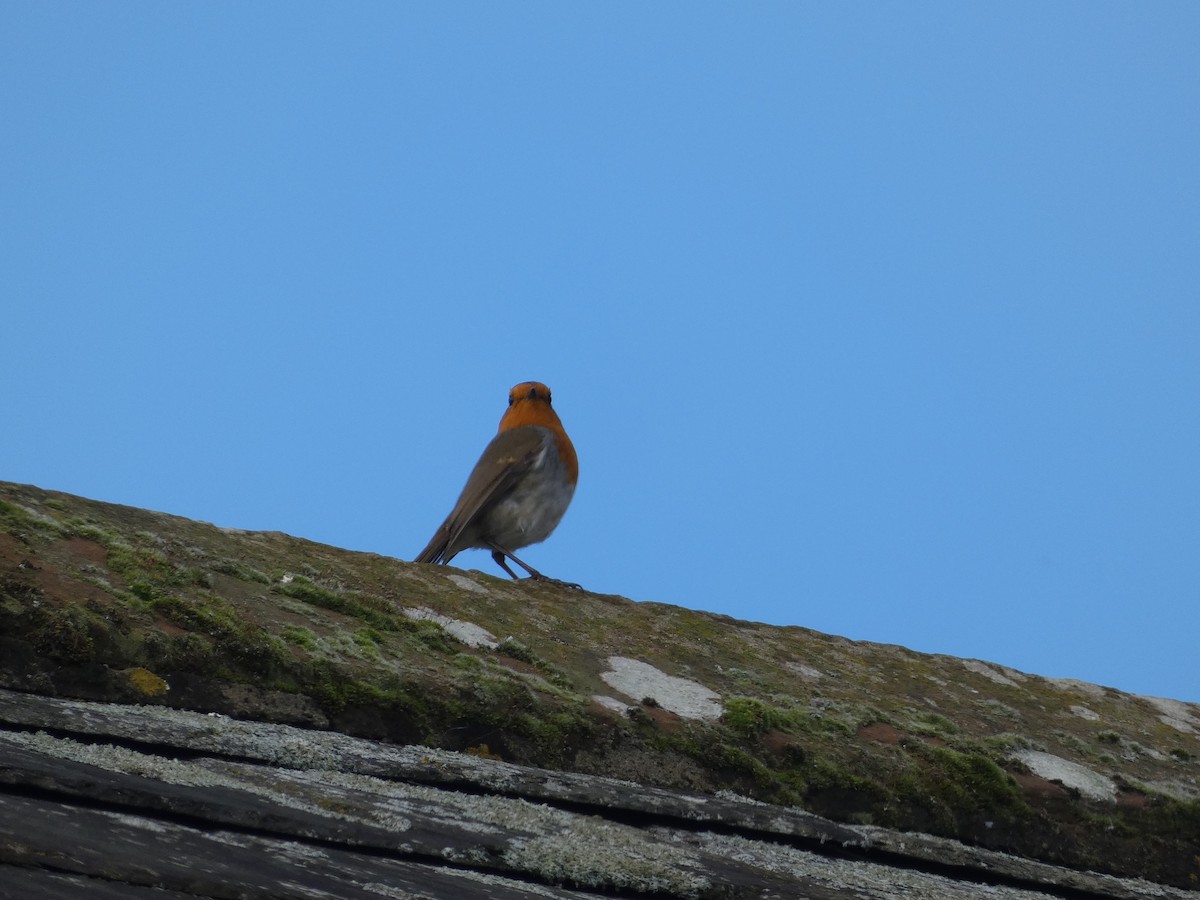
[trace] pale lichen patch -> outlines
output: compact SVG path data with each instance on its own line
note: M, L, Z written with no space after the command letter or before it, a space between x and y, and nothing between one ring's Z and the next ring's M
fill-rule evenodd
M1200 786L1179 780L1160 780L1147 782L1143 785L1147 790L1166 795L1182 801L1200 801Z
M963 667L996 683L1008 686L1017 687L1017 682L1004 673L997 667L978 660L969 659L962 662Z
M58 528L62 526L62 522L53 516L19 503L13 504L30 518L41 524L50 526L54 528Z
M468 646L490 649L495 649L500 643L491 632L473 623L455 619L441 614L427 608L405 608L401 611L407 618L418 621L431 621L443 627L447 633Z
M474 593L488 593L487 589L470 578L464 575L456 574L448 574L447 578L457 586Z
M1045 892L1005 886L990 886L959 881L946 876L917 870L898 870L875 862L830 858L808 850L731 835L699 833L688 838L704 850L756 868L793 876L801 876L814 885L826 888L832 896L887 897L902 900L973 900L984 897L996 900L1045 900Z
M688 849L647 841L641 831L625 826L581 818L568 830L516 842L503 856L514 869L532 871L553 883L566 883L590 888L635 890L641 893L660 893L683 897L695 897L712 885L704 874L696 854Z
M785 667L794 674L805 680L814 681L821 679L824 675L820 670L804 664L789 661L785 663Z
M1170 727L1184 733L1200 734L1200 716L1195 705L1176 700L1148 696L1142 698L1152 705L1161 713L1159 720Z
M722 712L719 695L698 682L669 675L646 663L623 657L613 656L608 658L609 671L601 674L601 678L611 687L623 694L639 701L651 697L659 706L684 718L699 719L718 719Z
M1105 697L1105 689L1099 685L1075 679L1065 678L1046 678L1045 681L1053 687L1064 692L1075 692L1099 699Z
M591 697L592 700L604 708L612 710L616 712L623 713L630 707L630 704L620 701L615 698L605 695L596 694Z
M1057 781L1091 799L1111 802L1115 801L1117 790L1116 784L1110 779L1084 766L1046 752L1024 749L1015 752L1014 757L1029 767L1033 773L1049 781Z

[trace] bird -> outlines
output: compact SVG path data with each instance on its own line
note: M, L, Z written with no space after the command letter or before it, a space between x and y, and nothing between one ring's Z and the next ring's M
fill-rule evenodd
M531 580L567 584L543 575L514 555L513 551L545 540L556 529L571 501L579 475L577 453L552 405L550 388L541 382L531 381L515 385L509 392L508 406L500 421L498 432L481 454L452 510L414 562L447 564L463 549L489 549L493 560L513 579L520 580L507 563L509 559L527 572Z

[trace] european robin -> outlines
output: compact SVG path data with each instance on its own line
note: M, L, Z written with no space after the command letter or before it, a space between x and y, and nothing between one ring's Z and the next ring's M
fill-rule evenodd
M513 578L518 578L505 560L512 560L535 580L554 582L514 556L513 551L545 540L560 522L573 496L578 476L577 454L551 404L551 390L540 382L524 382L510 389L508 408L500 421L498 432L482 453L452 511L415 561L425 563L449 563L457 553L467 548L489 549L495 562Z

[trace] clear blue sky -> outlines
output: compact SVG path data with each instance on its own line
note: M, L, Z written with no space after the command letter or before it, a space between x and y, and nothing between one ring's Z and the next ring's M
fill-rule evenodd
M411 560L448 511L518 381L545 380L580 453L581 479L572 508L551 540L522 554L533 566L591 589L959 656L1200 702L1200 3L577 4L8 2L0 5L0 286L5 409L0 478L249 529L267 529ZM455 562L499 574L485 553L470 552Z

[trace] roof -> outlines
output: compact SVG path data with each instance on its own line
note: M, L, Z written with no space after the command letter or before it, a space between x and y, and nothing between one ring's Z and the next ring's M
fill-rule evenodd
M559 897L597 895L673 897L1191 897L1200 872L1200 710L1193 704L1020 672L1000 664L940 656L683 609L345 551L275 533L245 532L0 482L0 896L128 896L136 888L195 896Z

